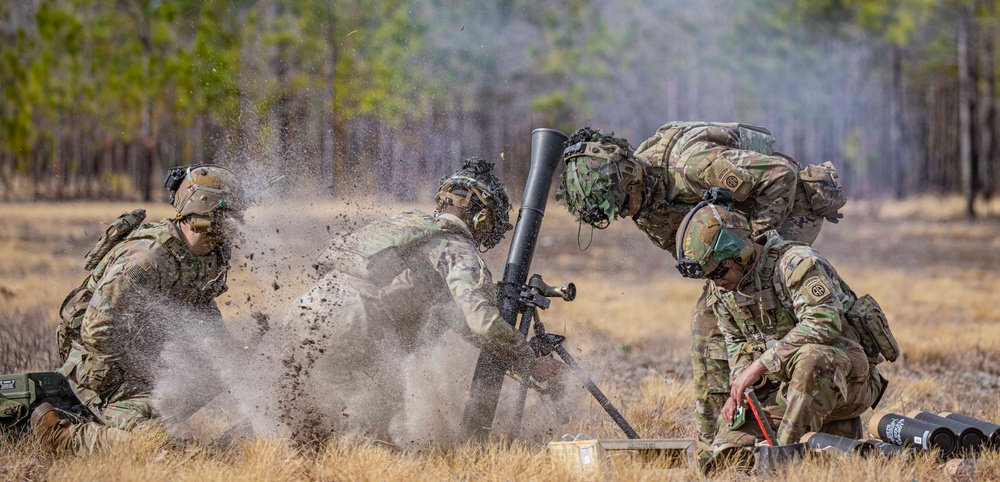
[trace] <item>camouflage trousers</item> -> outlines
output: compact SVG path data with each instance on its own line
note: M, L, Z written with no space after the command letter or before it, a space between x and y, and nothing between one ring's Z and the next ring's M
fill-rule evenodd
M59 372L66 376L74 393L80 402L104 422L79 421L71 426L70 450L77 455L90 455L109 442L130 440L131 432L149 427L159 426L150 404L150 395L143 390L130 390L126 393L121 388L102 395L80 384L81 371L86 372L87 361L83 360L79 347L74 347Z
M697 302L691 324L691 348L695 396L695 419L697 427L699 443L702 450L707 451L717 430L717 420L730 391L729 376L730 372L724 338L719 328L714 312L706 303L709 283L705 283L705 289Z
M110 403L99 410L90 407L92 411L99 413L106 423L87 422L71 426L70 448L75 455L89 455L109 443L121 443L130 440L134 431L147 429L159 426L159 422L155 419L151 409L148 395L125 399Z
M829 345L808 344L796 351L789 363L789 381L780 383L777 388L758 396L771 426L776 428L777 444L784 445L798 442L806 432L823 431L858 439L862 434L859 416L876 401L884 388L885 382L874 368L853 364L845 349ZM720 417L719 421L720 427L713 442L714 447L729 445L748 446L753 444L755 439L763 439L763 434L753 417L748 414L746 421L742 426L732 430L727 429Z

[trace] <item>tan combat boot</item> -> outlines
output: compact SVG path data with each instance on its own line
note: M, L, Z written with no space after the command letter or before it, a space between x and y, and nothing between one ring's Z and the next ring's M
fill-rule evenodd
M68 421L61 418L58 411L50 404L46 402L41 404L33 411L30 421L31 426L42 451L51 454L62 454L70 451L71 432L70 428L72 424Z

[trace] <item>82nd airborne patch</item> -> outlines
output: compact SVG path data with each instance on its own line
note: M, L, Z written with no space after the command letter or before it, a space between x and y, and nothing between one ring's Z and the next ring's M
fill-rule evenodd
M730 190L735 191L743 184L743 180L738 176L736 174L733 170L728 168L724 170L721 177L723 185Z
M807 300L814 303L822 301L830 295L832 291L822 277L814 276L804 281L802 291Z

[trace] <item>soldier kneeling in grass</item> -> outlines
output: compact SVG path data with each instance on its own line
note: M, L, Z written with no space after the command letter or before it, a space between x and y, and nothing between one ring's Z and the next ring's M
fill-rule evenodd
M225 292L232 240L245 207L242 185L234 172L217 165L200 165L170 170L167 183L172 192L171 201L177 212L175 218L141 225L145 213L140 209L124 215L110 227L87 257L88 279L64 301L59 334L60 351L65 362L59 373L65 376L78 399L87 407L97 421L75 421L48 403L40 404L31 415L31 425L43 451L87 455L111 441L129 439L133 431L157 425L159 417L149 400L164 343L171 339L183 338L187 343L211 343L220 348L235 342L223 323L215 298Z
M323 439L359 428L386 442L392 439L389 426L403 417L406 359L423 347L434 345L447 330L453 330L484 350L490 350L508 363L514 373L542 380L555 376L563 365L549 356L537 358L523 336L500 317L493 278L480 254L496 246L510 228L508 195L502 181L492 173L493 164L481 158L469 158L457 173L443 178L436 195L437 210L433 215L414 210L376 221L334 243L320 257L317 265L324 277L311 289L293 303L283 325L288 334L284 357L283 392L289 394L281 403L282 418L297 440ZM456 363L456 357L437 361L442 368Z
M684 277L713 280L707 302L717 317L726 342L731 372L731 391L721 413L720 427L712 444L716 454L730 447L748 446L764 435L755 422L731 428L737 408L745 406L744 391L754 386L771 425L777 427L777 445L796 444L805 433L821 431L852 438L863 436L860 414L877 405L888 383L875 367L885 357L894 361L898 350L879 307L870 296L857 297L826 259L808 245L783 239L773 230L751 239L751 227L744 215L726 206L704 202L691 211L683 221L676 238L678 268Z

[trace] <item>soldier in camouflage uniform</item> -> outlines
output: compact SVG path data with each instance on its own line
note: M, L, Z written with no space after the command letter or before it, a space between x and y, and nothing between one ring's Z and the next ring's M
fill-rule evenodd
M491 351L510 363L514 372L545 378L554 360L548 356L538 363L524 338L500 317L492 275L478 252L495 247L511 227L509 220L510 205L504 185L491 172L493 165L481 158L469 158L459 172L442 179L436 198L438 209L433 215L412 210L377 221L337 241L321 255L317 266L326 273L316 286L293 303L285 320L285 328L291 335L284 363L288 370L283 389L289 395L280 412L298 440L322 438L345 431L345 424L367 425L377 438L389 440L387 423L401 411L403 385L400 379L403 359L452 328L478 346ZM361 414L377 412L369 421Z
M701 203L686 216L676 238L679 269L684 277L713 280L707 299L723 332L730 366L731 391L721 412L721 419L731 425L736 408L745 406L744 390L755 387L770 423L777 428L777 445L797 443L806 432L840 430L835 421L856 420L863 412L877 404L887 384L874 365L882 359L869 357L862 345L862 336L847 319L857 298L826 259L808 245L783 239L776 231L770 230L752 238L752 222L728 206ZM763 435L756 423L750 422L733 429L721 426L713 443L716 448L750 445ZM861 437L860 424L855 424L854 433L836 433L855 438Z
M173 337L223 344L232 342L214 299L225 291L230 255L229 243L242 216L243 198L239 180L230 170L212 164L171 170L175 182L170 200L177 212L175 218L140 225L146 214L142 209L125 214L112 225L88 256L89 278L64 301L59 331L60 351L66 360L60 371L69 381L75 395L101 422L74 423L61 417L59 412L47 403L40 405L31 416L33 428L43 450L56 453L89 454L111 440L127 439L133 431L156 425L158 415L150 403L150 394L163 344Z
M832 165L828 163L803 169L791 158L771 151L773 139L766 129L746 125L699 122L673 122L663 126L632 153L628 141L585 128L574 133L564 156L567 165L556 195L580 221L602 229L615 219L630 217L654 244L674 254L675 235L681 220L696 202L701 201L703 192L714 187L731 190L737 207L748 213L755 234L774 228L787 239L810 243L816 239L825 218L836 222L845 200ZM729 391L728 372L724 342L711 309L706 306L706 292L698 299L691 325L696 407L695 415L701 451L705 453L716 429L716 419Z

